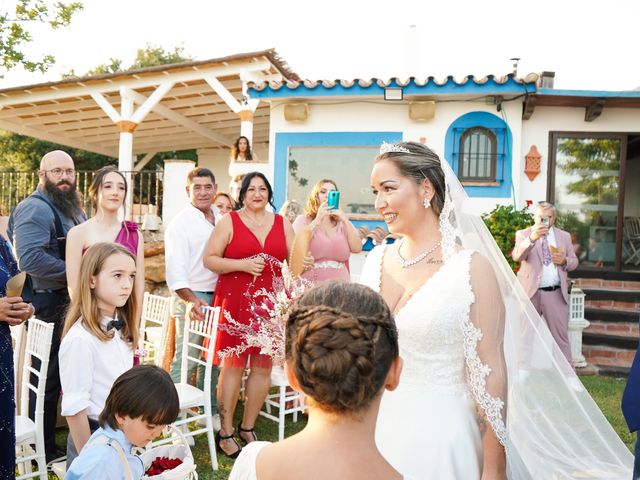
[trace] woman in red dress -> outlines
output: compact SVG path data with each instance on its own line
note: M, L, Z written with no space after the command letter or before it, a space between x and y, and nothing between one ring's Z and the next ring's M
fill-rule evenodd
M213 303L222 309L220 320L221 326L227 322L224 316L227 311L235 321L248 324L251 318L250 307L250 295L260 288L273 289L273 277L281 275L280 263L287 258L294 236L293 228L287 219L266 210L267 203L272 205L272 188L265 176L258 172L251 172L244 177L239 195L239 209L223 217L216 226L209 240L203 259L206 267L218 273L219 277ZM247 398L242 419L238 427L238 436L245 444L257 440L254 430L255 422L270 387L271 358L260 354L258 348L250 348L239 355L220 359L218 352L243 344L243 339L219 328L217 333L214 363L221 366L217 389L217 405L221 420L221 429L217 436L217 444L224 454L233 458L240 452L241 448L234 438L233 417L238 397L243 371L249 361L251 369L245 388Z

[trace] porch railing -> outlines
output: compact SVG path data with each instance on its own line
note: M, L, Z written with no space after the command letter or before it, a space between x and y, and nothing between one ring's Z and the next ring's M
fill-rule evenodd
M133 205L131 214L134 221L141 223L145 214L149 211L161 216L162 212L162 202L163 172L154 170L143 170L141 171L122 172L126 177L131 179ZM15 206L34 191L38 183L37 171L0 171L0 215L8 215ZM83 202L83 207L89 217L93 215L94 211L88 191L96 171L76 171L76 184Z

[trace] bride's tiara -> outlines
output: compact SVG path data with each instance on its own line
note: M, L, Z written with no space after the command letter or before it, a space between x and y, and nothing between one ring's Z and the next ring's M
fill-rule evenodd
M411 153L408 149L395 143L387 143L383 141L382 145L380 147L379 154L394 153Z

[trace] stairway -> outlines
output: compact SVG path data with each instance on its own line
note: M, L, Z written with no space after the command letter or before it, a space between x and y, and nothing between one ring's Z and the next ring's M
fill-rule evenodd
M596 368L599 374L627 375L639 343L640 299L640 273L622 272L599 272L576 272L572 278L585 294L585 317L591 324L583 333L583 352L588 363Z

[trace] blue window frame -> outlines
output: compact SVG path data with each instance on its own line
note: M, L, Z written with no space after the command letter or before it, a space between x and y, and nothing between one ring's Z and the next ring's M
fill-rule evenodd
M487 112L470 112L456 119L448 128L445 140L445 157L463 184L469 196L474 197L487 197L506 198L511 196L512 178L512 172L511 133L506 123L499 117Z

